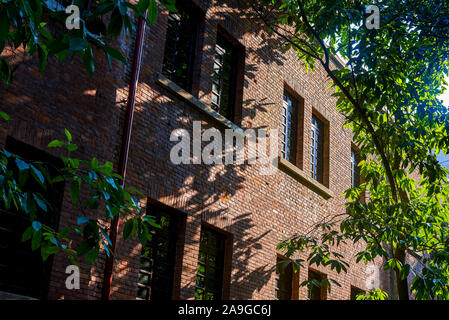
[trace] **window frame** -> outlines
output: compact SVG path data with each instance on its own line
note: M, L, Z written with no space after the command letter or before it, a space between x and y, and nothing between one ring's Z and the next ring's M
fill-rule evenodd
M274 299L279 300L299 300L299 272L294 272L292 264L291 264L283 270L279 270L278 262L289 259L282 255L278 254L276 256L276 262L274 279L275 283L274 287L275 287ZM278 291L286 291L282 289L281 290L280 285L283 279L281 279L282 275L286 272L290 273L284 281L289 282L288 287L287 293L286 298L282 298L277 295Z
M350 288L350 300L356 300L356 296L360 293L366 294L366 291L355 286L351 285Z
M206 281L207 271L205 267L205 274L199 276L204 276L204 287L198 287L198 267L200 264L200 256L202 251L205 251L201 249L201 238L203 234L203 230L210 234L215 234L222 242L221 247L222 245L221 251L217 256L219 257L220 269L219 275L217 279L219 289L215 291L219 297L213 300L224 300L229 299L230 284L230 280L232 265L232 234L219 229L214 226L207 223L201 223L200 241L198 249L197 269L195 275L195 300L197 300L196 295L196 290L206 288ZM206 248L209 254L213 254L211 246L210 248Z
M281 115L282 119L281 124L281 157L302 170L303 168L303 153L304 131L304 99L298 95L284 82L284 89L282 103L282 110ZM292 109L291 114L290 129L289 126L289 113L288 111L289 107L286 98L290 100ZM287 147L292 151L290 156L287 159Z
M232 122L238 124L241 120L244 74L245 62L245 47L222 27L218 24L217 29L213 58L211 97L211 108ZM228 68L230 69L228 77L230 79L228 85L227 93L229 97L227 105L222 105L221 97L226 93L223 87L223 77L222 73L218 74L216 72L216 66L221 68L226 67L225 62L225 56L227 52L231 52L227 58L230 65ZM221 62L217 61L217 56L220 48L223 53L223 61ZM214 101L214 96L217 96L217 102ZM222 112L224 108L227 112ZM214 88L217 87L218 91Z
M176 3L177 12L169 12L167 18L167 23L163 56L162 68L161 73L168 79L172 81L185 91L192 93L197 80L195 69L196 61L198 58L197 54L199 45L200 30L204 20L204 13L192 0L184 1L177 0ZM176 61L179 60L177 46L179 44L181 32L179 30L175 31L175 41L169 41L169 34L172 30L171 27L170 20L176 20L181 21L181 16L184 12L189 15L189 24L193 24L190 34L187 63L187 69L186 74L181 76L184 78L185 83L180 83L176 75L178 66ZM177 29L181 28L180 23L176 27Z
M327 285L323 286L318 287L314 286L309 290L308 295L308 299L311 300L327 300ZM319 281L320 283L325 279L327 278L327 275L323 273L316 270L312 269L309 268L308 273L308 280L311 280L312 276L314 278L312 279ZM317 294L319 295L319 299L315 299ZM317 292L319 289L319 293Z
M16 240L9 238L7 244L12 246L9 250L14 252L12 258L20 258L20 252L26 256L27 262L24 270L33 269L32 275L36 272L35 277L39 277L39 283L32 283L24 287L17 283L10 283L8 288L8 281L4 284L1 290L11 293L41 299L46 299L48 295L50 287L50 280L53 268L54 256L50 256L46 261L42 261L40 251L32 251L31 246L29 241L24 243L20 241L23 231L19 230L10 230L16 232ZM5 144L5 150L17 155L25 160L34 161L39 161L50 164L48 170L51 175L56 175L56 168L63 167L63 163L61 159L41 149L10 136L7 136ZM37 215L43 215L40 220L44 223L51 226L54 230L58 230L59 226L65 188L65 182L61 181L56 183L53 187L48 190L38 191L43 193L46 200L50 201L53 207L56 209L54 214L48 214L38 209ZM29 222L27 217L21 217L23 213L15 211L12 206L8 211L0 207L0 217L8 215L10 219L25 220L24 225L17 224L13 226L19 228L23 227L25 228L29 227ZM23 189L36 188L37 182L30 178L27 182L32 183ZM12 262L7 266L12 267L18 262ZM2 222L0 219L0 227L5 231L5 225L1 226ZM36 289L31 285L37 285ZM51 196L45 195L47 193L51 194Z
M186 216L184 213L177 210L152 199L148 199L147 204L147 210L151 216L152 210L164 213L166 215L170 216L173 223L169 226L170 230L169 231L171 237L175 233L175 238L170 242L168 252L173 254L171 258L171 268L172 276L171 276L169 289L170 293L170 300L179 298L180 290L180 283L183 257L186 220ZM161 300L159 297L155 299L151 297L152 293L152 278L147 284L139 283L139 279L137 279L136 286L136 300ZM152 258L145 258L141 253L139 264L139 274L142 273L152 276L155 271L142 270L141 265L142 260L149 260ZM139 298L137 293L138 288L145 288L149 291L145 299ZM153 230L153 234L157 233L158 230ZM154 269L154 263L151 268Z
M330 126L329 123L317 110L313 109L310 125L310 168L309 175L316 181L329 188L329 130ZM316 139L317 134L320 140Z
M358 165L360 162L360 152L353 147L351 147L351 188L359 187L361 183L361 179L360 168Z

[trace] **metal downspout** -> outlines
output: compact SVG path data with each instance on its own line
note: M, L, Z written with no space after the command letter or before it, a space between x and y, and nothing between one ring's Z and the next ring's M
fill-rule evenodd
M146 13L143 16L139 17L135 43L132 70L129 86L128 94L127 107L125 118L125 124L119 160L119 173L122 177L122 186L125 185L126 174L130 143L132 130L136 93L138 82L144 38ZM102 290L102 300L109 300L110 298L112 281L113 276L114 258L116 247L117 236L119 229L119 216L115 216L112 222L109 236L112 244L110 248L111 253L109 257L106 258L106 262Z

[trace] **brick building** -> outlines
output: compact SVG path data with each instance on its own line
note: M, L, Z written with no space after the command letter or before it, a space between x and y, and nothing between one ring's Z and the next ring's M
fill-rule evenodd
M284 52L278 41L265 33L248 7L240 1L204 0L200 1L182 1L178 15L162 10L155 24L146 27L128 163L126 184L142 191L147 197L140 199L140 204L157 217L164 227L149 246L149 258L141 257L142 247L137 241L117 239L117 262L114 266L111 299L161 298L190 299L204 297L222 299L349 299L356 290L367 290L371 280L388 292L388 279L381 273L381 261L376 265L352 264L347 274L338 275L329 269L302 270L296 275L287 269L279 274L272 268L282 256L275 250L280 238L307 231L319 220L345 211L344 200L340 195L360 178L353 164L357 162L357 148L352 142L352 133L343 127L344 119L336 110L326 73L320 67L308 73L298 61L293 51ZM124 127L131 68L114 61L111 72L101 52L96 53L96 72L91 78L86 75L81 62L50 62L44 76L39 74L36 59L19 52L5 52L18 68L10 85L0 87L1 110L10 114L13 120L1 123L0 145L21 154L37 156L42 151L42 156L57 162L58 151L45 148L52 139L63 139L64 127L69 130L80 147L73 156L88 159L96 156L101 162L112 161L117 168ZM216 128L222 132L230 128L265 128L279 130L279 167L273 175L260 175L260 164L227 165L173 164L170 160L170 150L178 142L170 141L172 131L181 128L193 135L193 121L201 121L202 129ZM30 274L40 279L30 288L29 282L18 285L11 282L1 290L32 297L54 299L101 299L105 261L104 254L92 266L82 265L80 290L68 290L65 286L67 258L57 254L50 264L41 268L47 277ZM61 186L60 214L55 222L59 229L76 223L79 212L71 206L68 185ZM298 284L310 277L320 278L324 276L336 278L343 287L333 286L331 292L313 291L310 298L305 288L298 289ZM131 61L134 54L134 36L121 38L115 43ZM352 257L357 248L343 246L340 251L347 257ZM27 266L16 264L16 275L26 273ZM5 281L8 274L3 270L0 281ZM91 212L91 216L101 216L103 212Z

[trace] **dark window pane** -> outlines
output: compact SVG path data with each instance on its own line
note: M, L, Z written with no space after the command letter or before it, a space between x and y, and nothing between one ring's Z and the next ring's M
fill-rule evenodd
M137 292L137 296L140 300L141 299L147 300L149 295L149 289L146 287L138 287Z
M312 116L311 139L311 176L316 180L321 183L323 183L324 159L323 160L324 138L324 123L320 120L314 115Z
M235 98L237 69L238 49L218 33L215 51L214 70L212 92L212 108L225 117L232 120L234 116Z
M221 299L222 283L223 277L225 242L225 236L212 230L206 228L202 228L200 239L199 259L196 278L196 286L195 299L200 300L217 300Z
M351 185L354 189L354 187L358 187L360 184L360 168L358 165L360 161L359 156L359 155L355 150L351 149Z
M365 291L359 288L352 286L351 285L351 289L350 298L352 300L356 300L357 295L361 294L364 295L365 293Z
M7 211L0 207L0 290L26 296L42 299L46 298L52 258L43 263L39 250L32 251L30 242L21 242L22 233L30 226L29 217L22 212L15 210L13 206ZM37 220L55 229L57 228L59 215L64 189L64 182L54 184L45 189L34 179L29 177L22 190L28 192L39 193L48 200L54 210L47 213L38 208L37 215ZM61 160L33 147L9 137L8 138L4 149L26 160L42 161L52 177L58 175L57 168L62 166ZM15 177L18 178L18 169L15 163L8 163L8 169L13 171Z
M142 254L138 279L137 299L168 300L172 299L173 278L176 249L178 220L176 215L165 212L159 208L150 206L148 210L148 214L155 217L157 222L162 227L152 229L152 238L142 250ZM142 287L149 288L148 293L143 298Z
M319 272L309 270L308 275L308 279L311 280L315 280L316 284L317 285L312 285L309 291L309 299L312 300L326 300L326 288L317 284L321 284L321 282L325 279L325 275Z
M288 94L284 93L283 105L282 118L282 130L281 153L282 157L296 165L296 152L298 140L298 101Z
M281 260L278 257L276 266L275 285L275 293L276 299L281 300L292 300L292 290L293 272L291 264L284 268L278 265Z
M176 6L179 12L175 13L171 12L168 17L168 22L166 34L166 40L162 73L186 91L191 91L195 50L198 26L199 15L195 11L194 6L187 1L177 1Z

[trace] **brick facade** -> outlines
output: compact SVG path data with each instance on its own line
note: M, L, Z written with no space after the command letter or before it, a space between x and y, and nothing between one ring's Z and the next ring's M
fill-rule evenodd
M177 246L174 298L193 300L201 225L207 225L219 229L228 237L227 256L231 257L225 266L223 299L275 299L274 268L277 257L276 246L281 238L306 231L322 218L344 212L344 198L340 196L351 184L351 132L343 128L344 118L337 112L325 71L319 67L308 73L298 61L293 51L286 52L260 28L251 12L239 1L205 0L196 2L204 12L205 19L200 28L195 65L195 80L192 92L194 97L207 106L211 104L212 71L217 27L222 28L245 48L245 61L241 121L237 125L244 129L265 127L280 130L282 123L282 105L284 89L303 99L303 149L301 163L305 174L310 175L310 129L312 113L316 113L328 122L329 130L327 149L329 199L300 181L295 176L280 169L273 175L259 175L260 165L175 165L170 162L170 134L174 129L183 128L192 133L193 121L201 121L203 130L214 127L224 132L225 126L158 82L163 60L167 14L162 10L155 24L146 29L127 173L127 184L142 191L148 198L139 199L144 208L148 201L177 211L184 221ZM36 60L20 53L13 57L17 70L9 87L0 85L1 110L11 115L12 121L2 123L0 130L0 146L10 136L41 149L54 139L63 139L64 128L69 129L80 148L72 155L86 159L96 157L101 161L112 161L117 168L125 114L130 68L114 61L112 71L108 70L104 56L97 51L95 75L88 78L80 61L59 63L51 60L44 75L38 73ZM69 263L65 257L57 255L54 260L49 292L49 299L100 299L104 266L104 255L93 265L81 268L81 290L65 289L65 268ZM141 247L136 241L119 239L117 245L117 256L119 263L115 265L112 287L112 299L135 299ZM349 299L351 285L366 290L366 280L373 269L353 261L348 273L339 275L327 269L317 270L338 280L343 287L333 287L326 299ZM67 185L58 228L75 224L80 212L71 207ZM116 43L132 60L133 39L122 37ZM341 247L342 254L351 258L357 250L351 245ZM388 291L388 278L382 274L380 261L376 267L381 273L381 288ZM296 278L299 284L307 278L308 270L301 270ZM307 289L301 288L298 293L299 299L307 299ZM95 211L92 216L103 214Z

